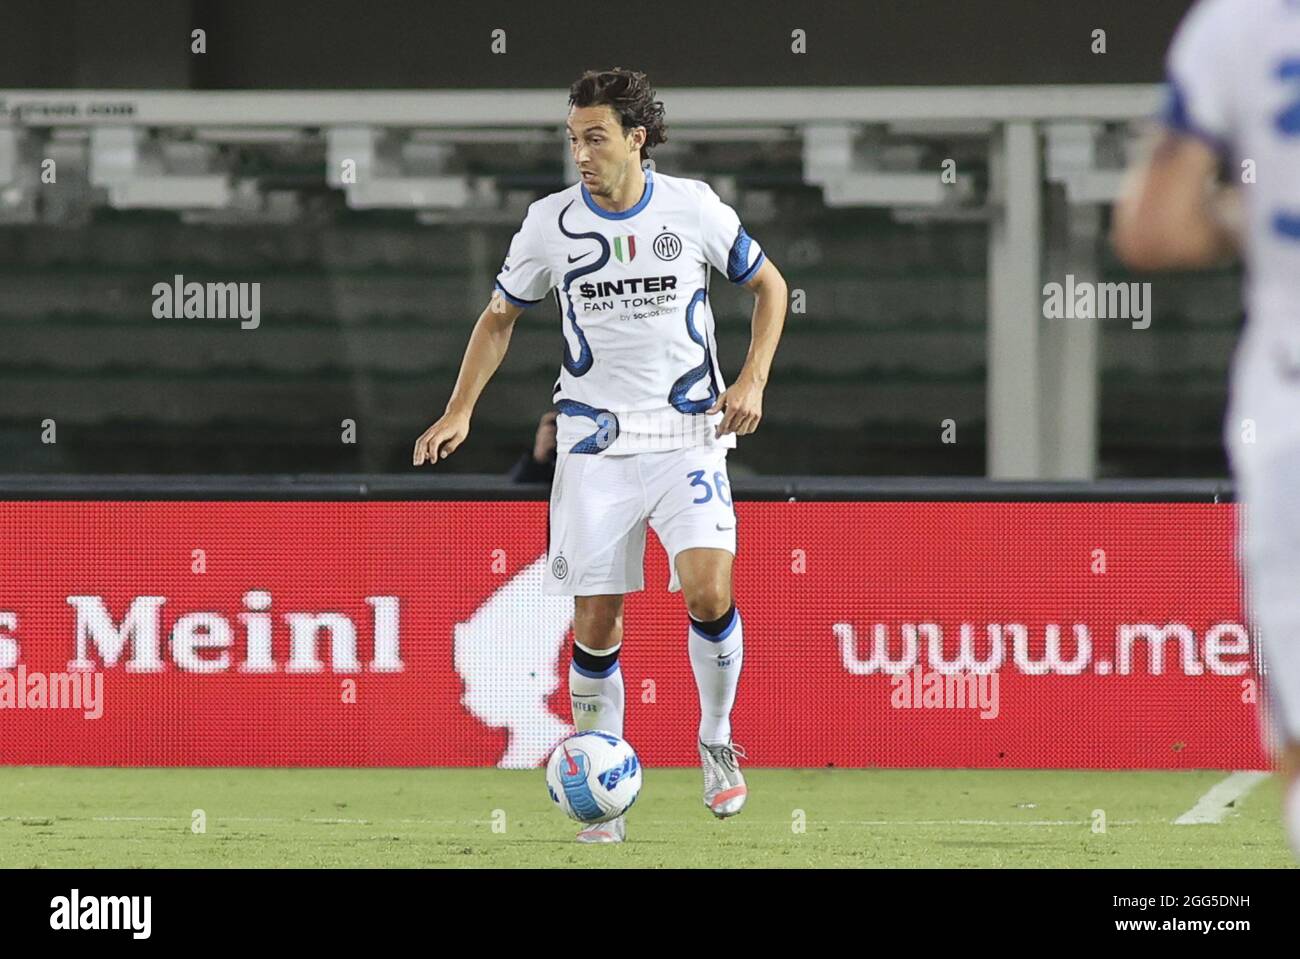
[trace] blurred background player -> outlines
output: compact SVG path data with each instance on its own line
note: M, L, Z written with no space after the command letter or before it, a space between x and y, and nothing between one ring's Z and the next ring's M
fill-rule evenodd
M784 320L788 289L782 277L727 204L703 181L663 175L643 165L649 150L666 139L663 106L644 74L617 68L585 74L571 86L567 132L580 183L532 203L498 276L494 295L475 326L446 413L415 442L414 463L435 462L453 453L466 438L475 402L504 357L517 316L557 288L563 327L563 364L554 388L557 453L549 516L550 539L544 593L575 596L574 645L569 680L574 725L580 730L601 729L623 736L624 689L618 658L622 640L624 594L644 589L644 551L647 521L668 552L672 591L682 590L688 612L687 643L702 708L697 744L704 775L704 803L718 819L740 813L748 795L729 721L743 660L743 633L731 586L737 533L725 458L738 436L754 432L761 418L763 393ZM711 267L755 293L751 345L734 385L723 383L708 292ZM623 818L581 831L580 842L622 842L627 828Z
M556 412L552 410L543 414L539 421L532 448L522 453L509 474L511 481L521 483L550 483L553 478L557 451L556 440Z
M1174 39L1168 57L1169 98L1160 135L1146 160L1135 169L1115 214L1114 239L1117 251L1130 266L1146 269L1197 267L1221 261L1241 245L1248 271L1246 328L1235 353L1224 434L1241 507L1242 555L1247 589L1266 660L1271 717L1282 739L1281 766L1287 778L1283 815L1293 849L1300 855L1300 4L1289 0L1203 0L1190 11ZM1241 170L1244 188L1215 186L1216 175L1225 159L1234 181Z

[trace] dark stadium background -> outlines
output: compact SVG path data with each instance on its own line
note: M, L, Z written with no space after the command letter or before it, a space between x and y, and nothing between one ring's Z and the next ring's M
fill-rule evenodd
M299 194L300 213L288 223L194 225L172 211L114 210L99 202L38 202L27 221L0 219L0 455L10 473L404 473L414 439L442 410L470 330L516 225L508 219L429 225L409 211L353 211L323 179L324 141L309 137L273 151L223 146L225 168L266 188ZM659 87L1153 83L1161 79L1158 63L1188 0L1070 3L1033 1L816 3L793 7L786 21L743 3L658 3L608 10L583 4L210 2L10 2L0 12L0 88L105 90L552 89L557 134L568 84L584 68L623 65L647 71ZM668 96L669 143L657 157L664 171L731 175L771 196L766 210L739 212L811 307L789 319L768 392L764 426L732 455L733 468L764 474L983 475L987 224L896 223L884 209L828 209L800 177L798 147L756 144L672 150L673 100ZM1099 473L1101 477L1226 476L1220 437L1226 368L1238 321L1238 273L1229 270L1182 279L1161 302L1158 334L1136 357L1126 325L1102 327ZM479 405L470 441L443 470L504 473L529 445L559 363L558 316L550 301L524 314L509 356ZM178 272L191 280L263 281L263 328L280 331L275 351L232 325L150 321L148 288ZM559 135L554 144L508 152L468 147L457 155L458 170L497 177L502 187L541 195L564 187ZM714 283L723 373L734 378L748 342L749 295ZM791 26L807 29L815 57L759 57L754 50L787 44ZM1101 280L1132 280L1111 256L1102 228L1095 239ZM962 414L962 443L938 443L938 410ZM484 39L495 25L509 27L510 56L486 57ZM824 352L851 349L861 360L853 369L822 370ZM1109 51L1097 58L1078 40L1095 27L1107 29ZM187 36L195 24L208 31L208 53L190 55ZM37 443L42 418L59 422L58 444ZM358 420L358 443L338 442L343 418ZM918 331L944 343L942 352L907 345ZM1043 201L1050 228L1054 186Z

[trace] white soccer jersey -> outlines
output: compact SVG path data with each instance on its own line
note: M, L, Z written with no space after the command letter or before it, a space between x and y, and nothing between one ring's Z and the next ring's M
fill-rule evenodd
M1170 99L1165 119L1174 128L1204 137L1231 158L1230 174L1241 184L1246 216L1247 326L1233 362L1231 394L1223 428L1240 502L1241 550L1252 609L1265 655L1273 725L1289 740L1300 743L1300 647L1296 630L1300 576L1300 4L1291 0L1201 0L1180 28L1169 55Z
M738 216L705 182L646 170L644 195L632 208L615 214L599 207L581 182L532 203L498 275L495 285L509 301L519 306L533 305L554 289L563 328L563 361L554 391L558 447L562 452L619 454L697 446L735 447L734 433L715 440L713 431L723 414L703 414L726 388L716 356L715 323L708 294L711 265L737 285L752 280L765 258L760 246L746 234Z
M1292 442L1300 433L1300 341L1300 4L1291 0L1200 0L1180 26L1170 50L1167 65L1170 93L1164 120L1170 127L1205 139L1230 161L1229 178L1241 186L1246 224L1244 256L1248 271L1246 295L1248 322L1233 368L1233 403L1241 415L1230 415L1226 427L1230 444L1242 418L1256 418L1266 407L1279 412L1267 430L1259 429L1259 445Z

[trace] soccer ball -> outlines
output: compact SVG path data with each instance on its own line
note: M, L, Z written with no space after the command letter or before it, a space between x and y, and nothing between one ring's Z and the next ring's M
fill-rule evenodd
M558 745L548 761L546 778L549 796L565 814L577 821L590 824L607 822L625 813L637 798L642 782L640 763L633 748L623 739L605 731L587 731L570 736Z

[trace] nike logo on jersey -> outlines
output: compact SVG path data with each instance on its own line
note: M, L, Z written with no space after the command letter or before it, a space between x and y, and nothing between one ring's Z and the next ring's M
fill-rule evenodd
M729 525L725 526L720 524L715 524L716 531L727 531L733 529L735 525Z
M588 251L588 252L581 254L577 256L568 256L568 263L572 264L573 263L586 257L592 255L593 251Z

